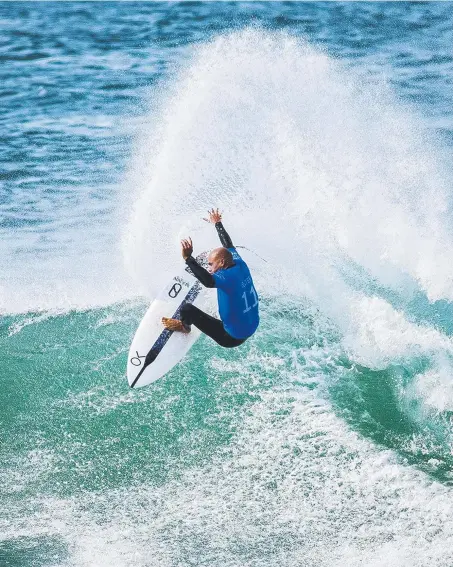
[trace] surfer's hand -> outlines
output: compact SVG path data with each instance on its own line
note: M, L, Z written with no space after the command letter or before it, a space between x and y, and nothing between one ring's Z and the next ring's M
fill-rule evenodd
M222 218L222 215L217 207L217 209L213 209L209 211L208 210L209 218L204 218L205 221L214 224L218 222L221 222Z
M193 250L193 246L191 238L190 237L187 239L185 239L181 241L182 249L182 256L184 260L187 260L192 254Z

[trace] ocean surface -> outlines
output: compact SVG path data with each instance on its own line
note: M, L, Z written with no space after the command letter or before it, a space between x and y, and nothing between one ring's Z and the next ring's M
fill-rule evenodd
M452 567L453 558L453 2L281 3L0 2L0 566L10 567ZM181 364L152 386L130 391L125 375L129 344L148 304L180 261L179 237L192 236L196 252L217 244L213 228L201 220L211 206L220 207L233 242L249 247L265 259L250 266L262 301L259 332L238 349L226 350L202 336Z

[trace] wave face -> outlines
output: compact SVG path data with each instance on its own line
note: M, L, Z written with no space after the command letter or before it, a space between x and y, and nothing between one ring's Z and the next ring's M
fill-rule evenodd
M154 4L0 5L7 43L1 45L0 94L6 108L1 202L0 359L2 374L0 559L8 566L267 566L450 566L453 562L453 523L451 517L453 375L452 176L448 154L453 138L449 76L451 72L451 4L208 3ZM191 234L197 251L217 245L213 228L199 220L210 206L220 207L232 238L263 256L251 266L262 302L260 331L239 349L221 349L203 337L171 373L151 387L130 391L124 374L129 343L149 301L179 260L179 238ZM23 76L31 76L26 91L21 91Z

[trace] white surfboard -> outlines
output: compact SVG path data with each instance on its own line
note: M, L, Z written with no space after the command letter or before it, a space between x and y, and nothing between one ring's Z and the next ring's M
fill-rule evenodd
M151 304L140 324L133 339L129 352L127 367L127 377L130 387L136 388L148 385L160 378L173 368L187 353L202 333L193 325L190 333L173 332L165 329L161 321L162 317L166 317L179 319L182 306L188 302L203 308L207 298L207 291L187 267L182 267L159 294ZM265 260L259 255L245 247L237 246L238 251L251 268L259 266ZM208 253L204 252L195 258L200 264L205 265Z
M162 317L174 318L179 319L182 306L187 303L200 304L202 300L206 290L187 267L182 267L159 294L151 304L140 324L133 339L129 352L127 367L127 377L130 387L137 388L150 384L164 375L183 358L202 333L194 326L189 334L170 331L164 328L161 321ZM208 254L204 253L197 257L197 262L202 263Z

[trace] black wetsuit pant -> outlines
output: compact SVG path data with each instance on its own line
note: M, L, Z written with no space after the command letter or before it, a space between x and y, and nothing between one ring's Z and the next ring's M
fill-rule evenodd
M193 305L191 304L185 304L181 310L181 321L187 326L194 325L205 334L209 336L221 346L229 348L238 346L245 342L246 339L236 339L227 333L221 320L215 318L205 313Z

